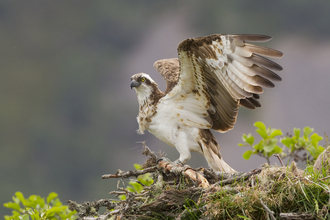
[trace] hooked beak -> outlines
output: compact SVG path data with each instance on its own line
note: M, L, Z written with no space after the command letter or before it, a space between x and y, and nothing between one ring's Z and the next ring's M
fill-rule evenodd
M137 87L140 86L140 83L134 80L132 81L131 82L130 86L132 90L133 87Z

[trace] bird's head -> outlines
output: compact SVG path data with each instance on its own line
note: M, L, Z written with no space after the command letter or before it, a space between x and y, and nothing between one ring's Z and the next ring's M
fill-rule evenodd
M132 90L134 88L136 91L139 103L141 103L145 101L154 93L158 90L158 86L157 84L148 74L144 73L137 73L131 77L131 82L130 86Z

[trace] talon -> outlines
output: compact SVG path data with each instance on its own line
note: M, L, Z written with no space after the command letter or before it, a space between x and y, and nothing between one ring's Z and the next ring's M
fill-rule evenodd
M163 158L159 158L156 162L157 165L159 162L165 160Z
M174 163L179 165L184 166L184 164L178 159L174 161Z

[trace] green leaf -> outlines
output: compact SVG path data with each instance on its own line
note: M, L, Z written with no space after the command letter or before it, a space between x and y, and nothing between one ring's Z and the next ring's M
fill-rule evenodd
M30 216L32 219L33 220L39 220L40 218L39 213L35 208L34 210L30 208L27 208L27 211Z
M126 189L131 192L135 192L135 189L131 186L127 186Z
M10 202L6 203L4 203L4 207L14 209L14 210L18 210L19 212L20 208L20 205L16 203Z
M152 175L150 173L146 173L146 174L138 176L137 179L138 180L143 184L147 186L149 186L153 184L154 180L152 179Z
M45 205L45 203L44 199L39 196L35 195L31 195L27 200L27 202L26 206L28 206L34 208L41 207L42 209Z
M276 129L272 131L270 135L271 138L275 138L273 137L278 136L283 135L282 131L280 129Z
M19 216L19 219L22 220L29 220L29 215L27 214L22 215L24 216Z
M55 215L54 214L63 212L66 208L66 206L62 206L60 207L52 207L51 209L47 210L45 217L49 217L47 216L51 217Z
M295 140L293 138L289 137L284 137L281 141L281 143L288 147L288 148L292 147L290 146L295 144Z
M136 182L130 181L129 184L133 187L134 191L135 192L139 193L143 190L143 186L140 184Z
M282 148L276 145L272 153L274 154L278 154L283 152Z
M126 195L120 195L117 197L121 200L126 200Z
M262 139L259 143L253 146L254 149L261 151L263 150L263 145L264 141Z
M307 138L308 138L308 137L314 130L314 129L307 126L305 127L304 127L303 131L304 133L304 137Z
M58 207L62 206L62 202L57 198L55 198L52 202L52 203L54 207Z
M324 138L320 136L316 133L315 133L311 135L310 139L312 139L314 141L320 141Z
M256 131L263 139L267 139L267 135L266 131L261 129L257 129Z
M253 152L252 150L250 150L246 151L243 155L243 157L245 160L249 160L250 156L254 153Z
M242 138L244 142L245 142L251 145L252 146L254 141L254 137L250 134L246 135L247 134L243 134Z
M265 145L264 147L264 151L268 153L272 152L275 148L276 147L277 139L271 139L269 143L270 144Z
M246 139L246 142L251 145L253 145L254 141L254 137L252 136L250 135L252 134L249 134Z
M244 144L240 143L239 142L238 146L246 146Z
M258 121L254 123L254 126L266 132L266 127L264 123L259 121Z
M47 198L47 202L48 204L54 199L58 197L58 194L54 192L53 192L49 193L49 194Z
M318 146L317 150L320 154L321 153L324 151L324 148L321 146Z
M300 134L300 129L298 128L294 128L294 134L297 140L298 138L299 140Z
M267 153L269 153L273 151L276 146L277 145L266 145L268 146L264 146L264 151Z
M15 193L15 195L20 201L24 206L26 206L26 202L27 203L25 198L24 197L23 193L18 191L18 192Z
M136 170L142 170L142 165L135 163L134 166Z

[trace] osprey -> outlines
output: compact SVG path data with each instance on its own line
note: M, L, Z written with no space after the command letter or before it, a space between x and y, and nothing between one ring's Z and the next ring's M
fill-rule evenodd
M273 81L281 81L281 77L272 71L282 71L282 66L264 57L279 58L284 54L273 49L246 42L264 42L270 40L271 36L246 34L240 35L224 35L216 34L204 37L186 39L178 45L178 58L164 59L155 62L154 67L163 77L167 85L165 92L160 91L156 82L147 73L138 73L132 76L130 86L136 90L139 106L139 113L137 119L139 126L138 133L143 134L147 130L161 140L171 146L176 148L180 156L175 162L185 164L191 157L190 150L203 154L210 167L215 171L231 173L237 172L222 159L219 145L210 129L220 132L225 132L232 129L236 121L239 107L243 106L250 109L254 109L261 106L258 100L259 94L263 93L263 88L274 88Z

